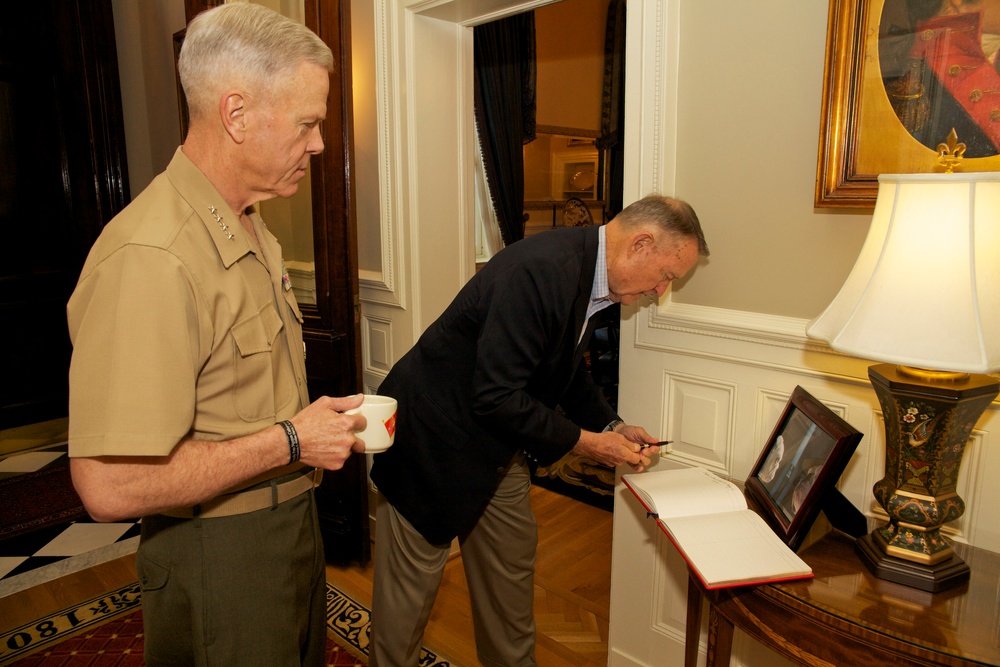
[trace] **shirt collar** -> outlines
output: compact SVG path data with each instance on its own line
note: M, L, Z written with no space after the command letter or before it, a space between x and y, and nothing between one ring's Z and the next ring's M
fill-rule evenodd
M593 285L585 317L585 323L595 313L611 305L610 292L608 284L606 250L605 227L601 226L599 230L599 244Z
M600 302L608 299L610 294L607 271L606 242L606 230L603 225L598 229L599 237L599 242L595 275L590 298L592 303Z
M231 210L225 200L201 170L183 152L182 147L178 147L167 169L167 176L180 194L187 202L208 230L223 264L227 269L252 250L249 238L239 220L239 216Z

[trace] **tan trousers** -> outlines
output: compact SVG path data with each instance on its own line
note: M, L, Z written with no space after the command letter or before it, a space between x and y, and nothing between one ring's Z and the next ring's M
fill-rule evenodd
M530 474L522 456L516 456L482 517L467 535L459 537L462 561L469 586L478 657L488 667L534 667L535 627L533 613L533 581L537 526L530 504ZM383 498L377 507L371 634L369 667L417 667L425 627L435 600L451 544L431 545Z

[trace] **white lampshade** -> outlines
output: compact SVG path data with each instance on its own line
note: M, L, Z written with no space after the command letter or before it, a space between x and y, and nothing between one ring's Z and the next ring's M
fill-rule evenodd
M1000 173L882 175L870 230L856 263L841 290L825 311L807 326L808 336L829 342L831 348L862 358L940 371L988 373L1000 370Z

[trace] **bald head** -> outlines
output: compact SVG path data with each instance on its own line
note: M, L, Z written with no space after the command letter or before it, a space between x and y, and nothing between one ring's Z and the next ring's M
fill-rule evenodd
M692 238L697 244L699 255L707 257L710 253L698 218L692 207L685 201L666 196L648 195L624 208L612 221L625 230L634 230L643 226L651 226L669 235Z

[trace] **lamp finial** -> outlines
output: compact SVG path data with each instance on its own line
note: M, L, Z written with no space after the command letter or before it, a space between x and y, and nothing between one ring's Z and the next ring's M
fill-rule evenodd
M937 145L938 157L938 162L945 167L945 173L949 174L953 173L953 169L962 162L966 148L966 144L957 141L957 134L954 128L952 128L945 142Z

